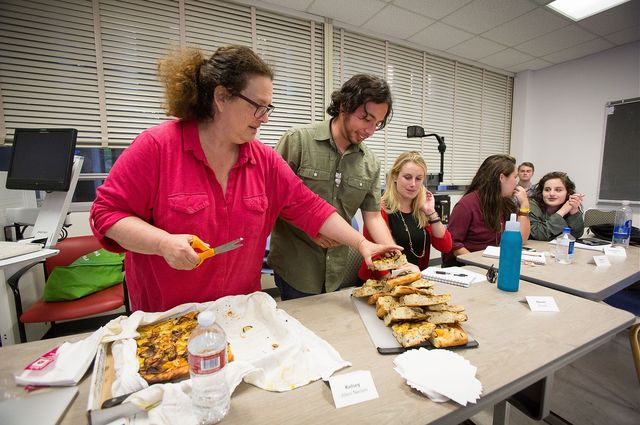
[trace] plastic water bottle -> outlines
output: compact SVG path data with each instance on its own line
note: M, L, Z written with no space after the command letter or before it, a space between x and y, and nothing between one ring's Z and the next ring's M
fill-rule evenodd
M225 332L215 321L215 317L212 311L203 311L198 316L198 325L191 333L188 344L188 357L192 387L192 411L200 425L206 425L218 423L226 416L230 407L230 392L225 379L225 372L227 361L227 341Z
M519 283L522 249L522 237L520 231L520 224L517 220L516 214L511 214L510 220L506 223L504 232L501 238L500 247L500 253L498 273L498 280L497 284L498 288L505 291L516 292L519 288Z
M629 200L624 200L620 209L616 211L612 241L612 247L621 247L628 248L631 234L632 222L632 211Z
M556 261L561 264L570 264L573 262L575 242L575 238L571 234L571 228L565 227L563 229L563 233L556 238Z

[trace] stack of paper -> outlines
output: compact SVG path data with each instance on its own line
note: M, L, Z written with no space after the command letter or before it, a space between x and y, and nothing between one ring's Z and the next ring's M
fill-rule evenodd
M541 252L536 252L522 251L521 261L544 265L546 262L545 254ZM483 252L484 257L496 258L500 258L500 247L492 246L487 246Z
M482 391L482 384L475 376L477 368L471 365L469 361L460 355L448 350L440 349L428 350L424 348L410 350L396 357L394 361L395 369L403 378L407 380L407 384L428 396L432 401L443 402L450 399L464 406L470 402L475 404Z

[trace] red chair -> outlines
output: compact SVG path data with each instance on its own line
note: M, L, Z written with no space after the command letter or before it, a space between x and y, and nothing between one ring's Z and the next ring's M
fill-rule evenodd
M36 302L29 308L23 312L19 286L19 281L23 274L38 263L24 267L6 281L13 290L20 337L21 342L26 342L25 323L34 323L51 322L51 334L55 335L56 321L79 319L106 312L125 306L126 314L130 313L128 298L125 281L105 289L75 300L55 302L46 302L41 299ZM60 251L57 255L45 259L45 275L49 276L54 267L68 265L84 255L102 248L95 236L80 236L78 237L69 237L58 243L54 248Z

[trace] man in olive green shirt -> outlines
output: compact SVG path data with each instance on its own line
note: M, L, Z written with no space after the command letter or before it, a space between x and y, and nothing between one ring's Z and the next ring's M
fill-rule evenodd
M327 111L331 119L294 128L286 132L277 144L276 149L308 187L336 208L337 212L350 223L357 210L361 209L364 222L376 243L393 244L393 239L380 213L380 163L363 141L385 126L392 110L392 100L389 87L383 79L368 75L355 75L333 94ZM279 218L272 232L268 263L275 273L275 281L283 300L334 291L339 288L343 278L348 250L348 246L338 246L336 242L320 234L317 238L311 239L306 234Z

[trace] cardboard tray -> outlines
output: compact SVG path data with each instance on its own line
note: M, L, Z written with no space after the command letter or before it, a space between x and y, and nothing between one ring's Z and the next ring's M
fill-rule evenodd
M424 344L415 347L407 348L401 346L393 335L390 328L384 325L383 321L377 317L375 310L375 306L367 304L366 298L359 298L351 296L351 299L363 322L377 351L381 354L399 354L409 349L424 347L428 349L436 348L428 342ZM451 349L474 348L479 346L479 342L470 335L468 334L468 343L465 345L450 347L446 347L446 349Z

